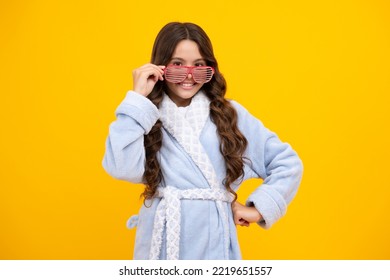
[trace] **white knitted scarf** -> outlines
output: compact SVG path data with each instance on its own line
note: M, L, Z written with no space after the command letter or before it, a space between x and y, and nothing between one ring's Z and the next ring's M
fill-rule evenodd
M168 186L158 189L158 197L162 198L156 210L150 255L150 259L157 259L160 257L164 226L166 229L167 259L179 259L180 223L181 219L180 202L181 199L192 199L213 200L216 204L222 220L224 235L224 253L225 259L229 259L229 251L230 241L227 211L222 202L231 202L233 199L231 194L222 186L218 182L216 173L212 164L200 141L200 134L209 116L209 106L210 102L204 92L200 91L192 98L189 107L184 110L178 106L165 94L159 109L160 113L160 118L164 127L178 142L189 155L200 170L209 184L210 188L199 188L182 190L172 186Z

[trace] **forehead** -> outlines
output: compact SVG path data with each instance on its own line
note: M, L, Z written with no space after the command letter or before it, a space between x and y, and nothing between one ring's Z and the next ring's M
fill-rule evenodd
M181 40L177 45L174 52L173 53L172 58L180 58L185 60L192 61L200 59L202 59L202 57L199 51L199 47L198 47L197 43L191 40Z

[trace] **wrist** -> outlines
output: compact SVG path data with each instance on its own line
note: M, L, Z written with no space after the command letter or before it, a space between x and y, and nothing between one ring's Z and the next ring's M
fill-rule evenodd
M147 94L141 90L140 90L136 88L135 87L132 91L142 96L147 97L148 94Z

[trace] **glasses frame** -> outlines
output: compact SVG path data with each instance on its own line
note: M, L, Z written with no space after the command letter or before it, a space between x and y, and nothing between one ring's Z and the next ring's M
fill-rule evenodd
M201 84L209 82L212 78L215 72L214 68L211 66L184 66L174 65L170 64L172 65L167 65L164 69L164 74L165 80L167 80L169 82L176 83L180 83L184 81L188 76L190 73L192 76L192 77L196 83L201 83ZM170 69L177 69L181 70L182 69L186 69L186 74L182 80L175 80L168 78L167 77L167 71ZM194 75L193 73L194 69L211 69L211 76L207 79L205 81L201 80L199 80L196 74Z

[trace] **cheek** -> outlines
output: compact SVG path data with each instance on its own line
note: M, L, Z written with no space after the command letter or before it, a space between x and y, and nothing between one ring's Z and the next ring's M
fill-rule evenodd
M172 91L172 90L175 86L175 84L168 82L166 82L166 88L171 91Z

